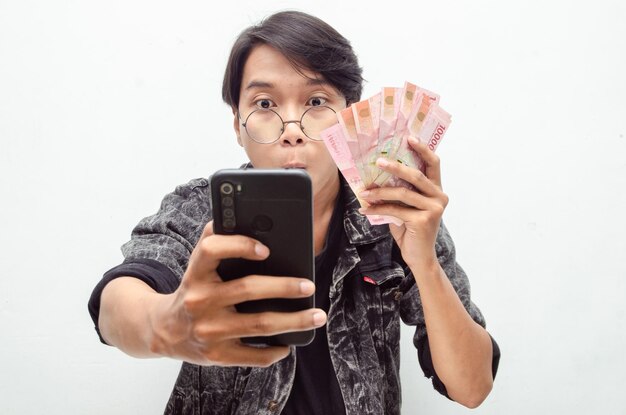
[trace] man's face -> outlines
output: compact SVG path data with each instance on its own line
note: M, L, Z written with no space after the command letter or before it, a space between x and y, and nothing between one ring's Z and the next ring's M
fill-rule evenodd
M328 83L317 81L314 73L305 71L299 73L281 53L266 45L258 45L252 50L245 64L242 79L239 106L240 118L235 114L234 125L239 145L243 146L252 164L258 168L305 168L313 181L313 190L316 194L338 178L337 168L323 142L309 139L302 131L298 123L287 123L278 140L270 144L260 144L250 138L242 124L250 113L259 108L270 108L278 113L284 121L300 120L303 113L312 106L323 105L338 111L346 107L345 98Z

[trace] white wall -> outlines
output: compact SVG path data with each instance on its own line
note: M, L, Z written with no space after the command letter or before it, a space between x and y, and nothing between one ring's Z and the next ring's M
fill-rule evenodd
M297 1L175 2L130 0L101 2L0 0L0 411L4 414L161 414L179 365L167 360L137 360L99 344L86 309L87 296L104 271L122 261L119 246L126 241L135 222L156 210L162 196L176 185L246 160L234 140L230 112L220 101L221 77L228 51L238 31L273 11L289 7L311 12L328 21L354 43L368 80L364 98L384 85L400 85L408 79L441 94L443 107L453 114L453 125L440 149L445 189L452 199L444 217L457 243L458 259L470 276L474 295L504 353L493 393L476 414L624 413L626 376L624 327L626 200L626 7L624 1L419 1L415 2ZM418 369L408 328L403 334L403 413L457 414L469 411L438 396Z

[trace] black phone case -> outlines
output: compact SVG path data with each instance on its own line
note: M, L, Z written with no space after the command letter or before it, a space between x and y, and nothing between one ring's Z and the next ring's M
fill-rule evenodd
M255 261L238 258L222 260L217 270L223 281L255 274L263 275L304 277L314 281L313 213L312 200L312 187L309 175L304 170L288 169L227 169L216 172L211 179L211 189L213 209L214 231L218 234L237 234L249 236L265 244L270 250L270 256L264 261ZM291 312L314 307L314 296L298 299L271 299L246 302L236 305L237 312L248 313L270 311ZM282 345L306 345L313 341L315 330L286 333L272 336L242 338L242 341L251 344ZM220 186L224 183L231 183L233 187L234 206L224 206ZM224 227L224 211L228 208L235 209L234 226Z

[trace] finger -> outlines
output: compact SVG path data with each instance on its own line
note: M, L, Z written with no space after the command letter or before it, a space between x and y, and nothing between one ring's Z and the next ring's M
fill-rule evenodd
M320 309L310 309L296 312L272 312L250 313L234 313L228 321L228 332L222 333L225 338L235 338L257 336L268 336L285 333L311 330L322 326L326 323L327 319L326 313Z
M373 204L374 205L378 205L377 201L392 202L400 202L406 205L420 209L426 209L430 204L428 197L406 187L387 187L373 188L360 193L360 197Z
M409 144L416 152L425 163L425 175L440 188L442 187L440 165L440 159L433 151L429 149L427 145L420 142L415 137L409 137L408 142Z
M236 366L259 367L267 367L288 356L290 352L289 346L279 346L257 347L245 345L239 341L235 341L223 350L223 359L224 363L220 363L220 366Z
M397 205L399 204L385 203L387 204L371 205L365 208L360 208L359 212L364 215L380 215L396 217L406 224L414 221L416 213L418 214L426 212L423 210L418 210L412 207Z
M252 238L241 235L212 235L200 240L192 253L186 274L190 279L195 280L207 281L207 277L215 271L221 260L228 258L242 258L252 260L263 260L269 256L269 249L258 241Z
M203 230L203 232L200 239L210 236L214 234L213 227L213 222L211 219L205 226Z
M423 173L419 170L405 165L399 162L395 162L384 158L379 158L376 162L377 166L395 176L406 181L412 185L421 193L428 196L435 196L442 190L433 182Z
M240 278L225 282L214 287L216 291L215 296L217 302L223 306L236 304L247 301L263 299L278 298L302 298L309 297L315 293L315 285L311 280L301 278L252 275L246 277Z

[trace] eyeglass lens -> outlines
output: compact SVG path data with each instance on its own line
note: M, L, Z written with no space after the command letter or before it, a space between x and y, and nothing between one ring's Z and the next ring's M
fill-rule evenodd
M270 143L275 141L280 137L283 132L284 123L280 116L274 111L267 109L259 109L252 112L245 121L245 127L248 134L253 140L263 143ZM335 112L331 108L323 106L317 107L312 107L304 113L299 123L302 130L308 137L314 140L321 140L320 132L337 122L337 118Z

